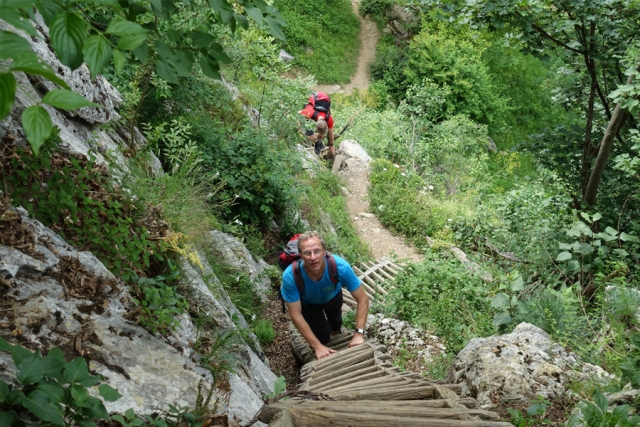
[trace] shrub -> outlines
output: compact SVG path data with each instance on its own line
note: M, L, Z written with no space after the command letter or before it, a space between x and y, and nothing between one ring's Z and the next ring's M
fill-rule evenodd
M371 15L375 19L383 19L392 6L391 0L364 0L360 2L358 10L361 16Z
M29 151L17 149L12 156L3 157L2 173L14 205L25 207L31 215L56 232L80 250L90 250L116 275L128 279L135 274L142 275L148 270L153 262L162 261L166 246L162 240L166 231L161 222L161 213L156 209L145 205L143 201L130 195L114 185L106 166L95 164L93 158L69 156L55 149L57 145L50 139L42 147L39 155L35 156Z
M487 291L481 280L470 272L458 261L451 254L427 251L423 263L409 266L398 275L395 282L396 289L392 293L392 300L387 309L395 311L400 318L421 326L432 331L443 340L449 351L454 353L462 349L470 338L485 336L493 331L492 322L492 315L487 297Z
M260 344L269 344L274 340L276 336L276 332L273 327L272 323L268 320L264 319L258 319L253 323L252 328L253 331L257 337Z

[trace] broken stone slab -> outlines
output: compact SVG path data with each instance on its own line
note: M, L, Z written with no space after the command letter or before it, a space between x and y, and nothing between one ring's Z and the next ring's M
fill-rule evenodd
M336 174L337 173L339 172L346 158L342 155L336 155L332 168L332 173Z
M359 212L358 215L364 218L370 219L375 217L375 214L371 213L363 212Z

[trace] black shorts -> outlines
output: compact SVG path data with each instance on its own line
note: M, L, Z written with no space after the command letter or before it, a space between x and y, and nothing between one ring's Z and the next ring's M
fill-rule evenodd
M341 291L332 299L326 303L320 305L306 304L302 303L302 315L317 339L324 345L328 343L331 337L331 333L340 331L342 324L342 314L343 296Z

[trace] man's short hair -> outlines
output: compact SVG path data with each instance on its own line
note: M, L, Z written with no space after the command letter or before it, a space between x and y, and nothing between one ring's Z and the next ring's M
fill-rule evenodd
M323 136L326 134L327 130L327 122L323 119L325 118L320 117L317 122L316 125L316 133L321 134L319 135Z
M324 240L320 234L318 232L314 231L307 231L299 236L297 240L297 248L299 253L301 253L301 248L302 242L303 242L310 239L315 237L319 239L324 250L326 250L326 244Z

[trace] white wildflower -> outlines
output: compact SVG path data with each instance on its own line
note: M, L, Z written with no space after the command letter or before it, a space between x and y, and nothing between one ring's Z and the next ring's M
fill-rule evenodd
M429 190L432 191L433 191L434 187L431 185L429 185Z
M394 167L399 169L401 167L397 164L392 165L394 166Z
M403 171L401 174L401 175L406 177L406 175Z

